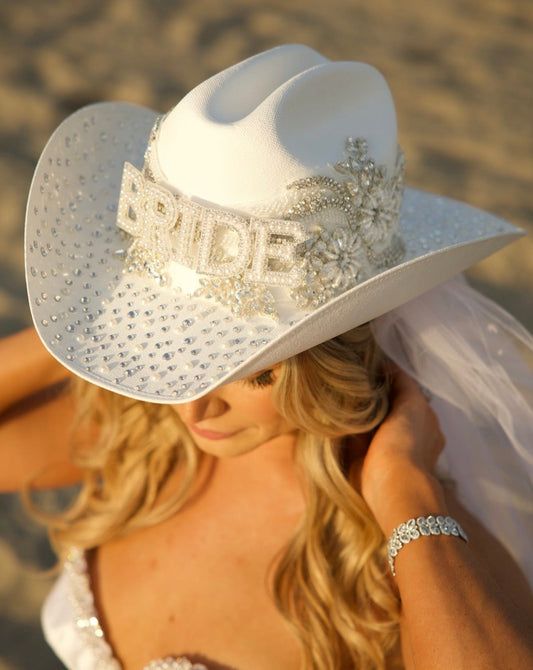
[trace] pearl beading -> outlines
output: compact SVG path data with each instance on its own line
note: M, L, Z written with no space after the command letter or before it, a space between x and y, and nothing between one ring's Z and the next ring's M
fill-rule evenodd
M405 160L402 150L398 145L394 174L387 180L384 166L378 167L368 156L368 144L363 138L346 138L345 159L330 167L349 179L338 180L320 175L292 181L286 188L302 191L303 196L278 219L244 216L226 209L207 207L170 191L155 180L160 173L155 158L154 146L164 115L159 115L153 127L145 153L142 172L126 161L124 165L117 216L117 226L134 238L127 251L120 250L125 262L125 270L154 278L162 286L171 286L191 296L214 300L230 309L235 316L246 318L260 314L278 320L277 299L268 286L284 287L289 291L285 296L306 313L321 305L402 258L406 251L398 223L402 197ZM198 275L197 289L191 291L171 281L168 269L170 261L185 266ZM321 218L330 220L333 214L333 225L317 223ZM307 217L312 217L312 223L305 225Z

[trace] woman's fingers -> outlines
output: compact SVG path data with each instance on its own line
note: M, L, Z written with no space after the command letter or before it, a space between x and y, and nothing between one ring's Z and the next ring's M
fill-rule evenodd
M411 396L423 396L427 401L428 397L421 386L419 385L417 381L406 372L393 361L389 359L387 362L386 366L392 377L392 388L391 388L393 399L397 401L405 399Z
M445 445L445 437L441 429L438 417L426 399L417 381L390 359L387 363L387 369L391 376L391 402L388 414L372 436L365 455L365 474L370 479L379 479L381 471L386 470L393 463L397 464L401 462L416 463L425 470L432 471L439 455Z

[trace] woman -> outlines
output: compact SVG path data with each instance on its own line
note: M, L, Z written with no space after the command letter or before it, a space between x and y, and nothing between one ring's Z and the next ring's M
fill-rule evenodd
M413 379L387 359L387 319L415 309L406 322L415 329L411 338L391 338L405 350L423 343L422 355L408 357L427 388L428 361L459 365L459 373L435 378L437 388L459 376L475 409L484 410L483 398L472 396L466 363L511 382L521 376L477 358L479 343L446 357L438 340L446 315L461 333L460 300L485 315L462 281L445 281L517 235L514 227L460 206L411 192L402 212L402 153L397 149L394 111L387 85L376 70L358 63L333 63L303 45L283 45L243 61L198 86L163 118L118 102L81 110L61 125L43 153L30 191L27 226L27 278L35 326L48 351L76 376L59 394L36 403L22 422L20 407L8 411L5 426L49 426L55 455L64 454L62 478L49 476L46 486L83 479L83 487L71 510L49 522L51 538L66 567L46 603L43 620L47 637L69 668L214 667L258 668L529 667L533 657L527 627L531 608L527 579L503 544L466 511L433 471L445 441L443 428ZM519 454L529 409L520 407L516 385L501 404L517 408L517 427L504 435ZM6 399L6 408L62 377L33 343L36 369L48 369L48 379ZM360 137L346 142L347 159L331 166L329 150L351 126ZM425 329L415 325L434 305L446 305ZM33 462L47 465L50 451L41 447ZM119 249L117 225L129 245ZM517 360L509 350L504 363Z
M123 668L140 668L160 650L187 651L189 657L212 668L269 667L297 668L301 653L298 636L315 667L383 667L385 655L392 655L400 633L404 667L530 667L527 630L531 602L527 582L505 548L463 508L432 472L444 441L436 417L412 378L401 372L394 373L394 407L385 422L388 385L382 373L383 359L365 325L244 381L231 383L200 399L174 407L127 400L72 377L69 387L77 388L79 408L96 425L95 440L74 441L74 455L69 452L73 398L61 382L66 372L41 346L32 328L3 341L4 378L2 408L41 386L57 390L41 393L24 412L5 413L2 426L3 488L19 486L36 465L54 464L37 484L48 487L70 484L85 476L85 492L76 513L50 523L56 547L93 545L90 574L101 623ZM457 517L469 536L469 545L443 537L415 542L397 556L397 587L384 567L383 540L400 521L432 511ZM360 437L340 452L352 464L346 482L334 448L299 452L313 495L306 505L294 462L295 430L302 429L329 435L354 434ZM202 458L198 479L174 462L179 433ZM264 577L273 558L295 535L276 578L276 610L266 595ZM159 503L173 499L176 512L151 514L141 504L149 480ZM345 386L352 386L366 402L360 410L330 402L329 393L345 397ZM313 407L327 407L328 428L306 413L305 400ZM196 424L235 432L229 439L199 434ZM290 614L295 590L304 599L305 607L296 620ZM94 479L100 474L109 479L107 495L98 493ZM277 414L273 400L273 387L291 422ZM313 387L309 378L320 369L323 386ZM179 487L183 481L192 488L185 497ZM296 536L306 508L310 515ZM355 355L359 352L367 355L362 366ZM128 465L127 449L138 465ZM69 647L65 635L58 651ZM381 422L371 441L368 433ZM285 627L282 613L295 628Z

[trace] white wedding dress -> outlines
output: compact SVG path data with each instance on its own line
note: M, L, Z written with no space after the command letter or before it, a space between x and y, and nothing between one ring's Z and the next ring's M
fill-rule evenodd
M437 476L455 481L457 498L508 550L533 587L533 375L516 345L520 342L533 356L533 338L509 313L468 285L464 277L459 275L372 322L374 335L386 354L433 394L431 402L446 438L446 445L439 458L436 469ZM42 610L42 625L46 640L69 670L119 670L121 666L115 658L101 628L90 587L84 553L73 548L61 574L45 600ZM194 664L184 657L155 659L141 670L207 670L203 664Z

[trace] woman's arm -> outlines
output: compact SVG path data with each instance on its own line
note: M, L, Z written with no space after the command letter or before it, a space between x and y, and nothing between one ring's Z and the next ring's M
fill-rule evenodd
M41 390L67 378L69 373L54 357L50 355L42 343L33 327L29 327L17 333L0 339L0 415L10 407Z
M422 537L404 546L395 559L396 582L402 602L401 632L403 645L410 653L405 654L406 668L422 668L426 670L476 670L497 669L530 670L533 666L533 598L526 580L502 546L466 512L452 496L446 494L437 480L415 468L403 467L389 484L384 483L386 494L373 497L373 511L386 536L398 525L410 518L435 513L452 516L461 524L469 538L468 544L456 537L443 535Z
M450 515L460 523L469 537L468 543L454 536L439 535L423 536L402 547L395 560L396 577L392 578L402 600L401 634L405 665L408 670L478 670L497 669L530 670L533 666L533 597L526 579L502 545L477 522L440 483L432 471L445 443L437 418L413 379L397 368L393 385L393 400L390 413L374 434L364 458L356 460L351 471L351 479L366 501L387 538L395 527L410 518L432 514Z
M35 488L51 488L73 484L81 479L81 472L69 459L71 426L75 407L68 385L71 374L49 354L32 327L14 335L0 340L0 492L17 491L31 474L45 468L46 472L36 480Z
M35 489L47 489L71 485L81 480L83 472L70 460L71 438L71 428L75 410L74 401L67 387L53 387L17 404L0 417L0 492L18 492L28 477L35 473L40 473L33 485Z

